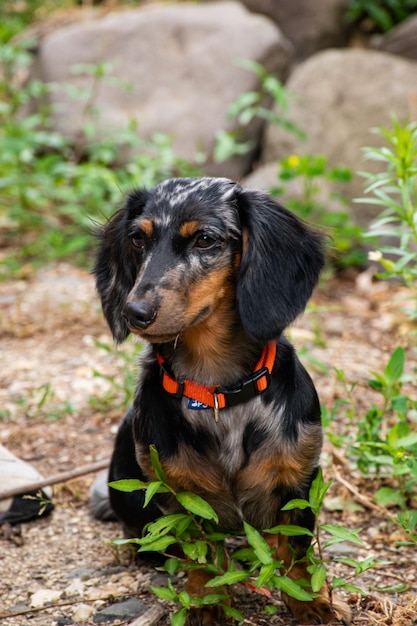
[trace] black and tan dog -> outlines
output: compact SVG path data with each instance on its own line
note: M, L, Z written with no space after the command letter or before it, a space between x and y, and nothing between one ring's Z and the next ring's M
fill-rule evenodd
M310 509L281 512L281 507L290 499L308 497L309 487L316 474L322 443L319 402L312 382L282 332L303 311L317 281L323 262L322 237L261 191L246 189L228 179L178 179L167 180L152 189L131 192L121 210L102 228L95 272L97 285L106 319L116 340L121 343L132 331L150 344L143 362L135 398L118 431L110 472L110 481L125 478L153 479L148 446L155 445L172 488L198 493L214 507L224 529L240 529L243 519L260 530L282 523L313 528L314 522ZM144 525L176 504L166 499L143 509L143 494L110 490L112 507L130 535L139 535ZM285 599L299 624L327 623L336 617L349 622L349 607L338 601L330 601L325 585L319 597L305 603L285 595ZM309 547L306 537L289 538L277 535L274 539L277 557L288 565L295 556L300 559ZM195 594L206 581L191 571L188 588ZM309 578L305 564L292 568L287 574L294 579ZM208 612L192 617L192 623L218 623Z

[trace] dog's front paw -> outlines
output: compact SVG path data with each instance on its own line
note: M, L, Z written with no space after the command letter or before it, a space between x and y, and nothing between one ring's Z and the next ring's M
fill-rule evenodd
M331 602L327 595L321 595L311 601L300 601L285 594L282 594L283 599L299 624L311 625L318 624L340 623L344 626L348 626L351 622L351 611L348 605L335 596L333 596Z
M218 624L226 624L227 622L225 614L221 606L215 605L207 607L195 608L191 609L188 613L186 622L187 626L199 626L210 625L214 626Z

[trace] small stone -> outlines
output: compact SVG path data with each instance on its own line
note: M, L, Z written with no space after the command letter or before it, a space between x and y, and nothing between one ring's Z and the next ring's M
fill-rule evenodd
M135 598L128 599L129 600L115 604L97 612L94 618L94 623L102 623L114 621L115 619L130 620L142 615L148 608L144 603Z
M90 605L84 604L79 604L75 611L74 610L73 618L76 623L80 622L84 622L90 619L91 616L96 612L94 608Z
M42 589L37 591L32 595L30 604L32 608L40 608L47 604L55 602L59 599L61 595L61 591L50 589Z
M67 588L66 586L65 593L66 597L77 596L82 596L84 593L85 587L81 580L76 578L71 583Z

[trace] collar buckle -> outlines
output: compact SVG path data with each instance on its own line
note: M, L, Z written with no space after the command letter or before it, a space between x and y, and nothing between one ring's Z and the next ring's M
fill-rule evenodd
M269 386L270 380L270 373L267 367L263 367L244 379L240 381L233 387L219 387L216 389L216 393L222 393L226 398L226 406L231 407L241 403L245 403L261 393L265 389ZM261 387L257 386L257 382L262 380L265 377Z

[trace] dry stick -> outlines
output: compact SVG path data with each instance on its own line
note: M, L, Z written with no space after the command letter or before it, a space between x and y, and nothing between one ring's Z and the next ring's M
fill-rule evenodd
M64 482L87 474L96 472L109 467L110 461L108 460L104 460L93 463L84 465L78 468L66 472L62 472L51 476L51 477L2 491L0 491L0 501L29 493L55 484Z
M370 509L377 512L383 517L387 518L391 520L395 520L395 516L391 514L384 508L374 503L360 493L357 488L348 481L341 476L338 470L334 470L335 479L349 490L358 502L366 508Z
M44 611L52 610L70 606L74 606L78 604L89 604L97 602L108 602L110 597L97 597L95 598L75 598L70 600L53 603L47 603L40 607L32 607L13 612L0 613L0 620L24 615L40 613ZM149 610L131 624L128 626L150 626L156 623L156 610L159 614L158 617L158 621L162 616L166 614L167 610L160 605L156 605L155 610L151 609ZM115 600L126 598L126 594L112 594L111 598ZM145 620L143 623L138 621L141 619ZM150 621L151 619L155 621Z

